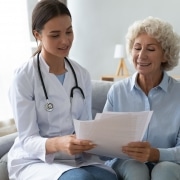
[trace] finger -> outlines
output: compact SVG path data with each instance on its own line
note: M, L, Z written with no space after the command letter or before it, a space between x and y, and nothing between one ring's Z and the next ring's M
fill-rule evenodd
M93 148L97 146L93 144L89 145L90 144L86 145L73 145L73 149L78 150L83 150L81 151L85 150L88 150Z
M85 145L92 144L92 142L88 140L85 140L77 139L75 134L71 134L73 135L69 135L70 139L70 143L80 145Z
M144 148L134 147L124 146L123 148L122 146L122 151L125 153L129 153L127 152L131 153L129 152L136 153L143 153L144 152Z
M74 139L73 143L77 145L81 145L84 146L82 145L87 146L89 145L90 146L95 145L92 141L86 140Z
M142 148L132 148L126 147L128 148L124 148L123 147L122 152L135 159L137 159L142 158L141 162L142 160L144 161L148 160L150 155L150 151L149 147L148 149L144 148L146 149Z
M150 144L147 142L143 142L137 141L139 142L132 142L128 143L128 145L126 146L133 147L140 147L138 148L145 147L150 147Z
M75 154L90 150L95 147L94 145L90 145L84 146L86 145L81 146L77 145L72 146L69 150L71 153L71 154Z
M146 162L148 160L148 156L146 154L136 153L128 153L127 155L132 158L137 160L141 162Z
M149 158L150 153L150 149L149 148L145 149L147 148L137 148L123 147L122 152L126 154L130 157L132 158L140 161L143 162L147 161Z

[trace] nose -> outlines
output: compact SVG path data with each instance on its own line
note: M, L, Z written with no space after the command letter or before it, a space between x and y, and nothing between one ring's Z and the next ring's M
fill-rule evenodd
M61 36L59 40L60 43L63 44L67 44L65 45L69 44L70 40L71 42L71 38L66 34L61 34Z
M140 50L138 55L140 59L144 59L147 58L147 54L145 49L142 49Z
M69 39L67 35L62 35L60 41L62 42L60 43L66 44L69 40Z

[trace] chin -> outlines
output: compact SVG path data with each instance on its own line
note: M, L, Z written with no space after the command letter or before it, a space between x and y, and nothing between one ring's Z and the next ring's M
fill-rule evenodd
M152 74L148 71L141 70L137 70L139 74L147 76L146 75Z
M61 58L67 57L69 53L56 53L56 57L57 56Z

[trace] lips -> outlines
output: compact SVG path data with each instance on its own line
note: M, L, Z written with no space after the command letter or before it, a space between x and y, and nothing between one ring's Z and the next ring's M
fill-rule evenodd
M137 63L138 65L146 67L144 66L148 66L152 63Z
M67 50L69 48L67 47L64 47L60 48L57 49L61 50Z

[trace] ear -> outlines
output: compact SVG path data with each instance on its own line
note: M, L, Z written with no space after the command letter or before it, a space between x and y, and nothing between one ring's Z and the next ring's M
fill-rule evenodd
M165 63L167 61L165 55L161 61L161 63Z
M41 41L41 35L38 31L34 30L33 29L33 34L36 40L37 41Z
M167 53L166 55L164 50L163 53L163 59L161 61L162 63L166 63L168 60Z
M165 63L168 61L165 59L164 59L160 62Z

